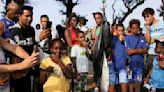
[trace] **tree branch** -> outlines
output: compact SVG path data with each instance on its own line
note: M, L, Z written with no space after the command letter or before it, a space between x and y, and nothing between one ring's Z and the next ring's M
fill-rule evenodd
M114 6L117 0L114 0L114 3L112 4L113 14L112 16L113 20L113 24L115 21L115 17L114 19L115 14L116 10L115 12Z
M130 9L128 9L128 10L125 14L121 19L119 22L121 22L121 23L126 19L128 15L134 11L138 6L142 5L145 1L146 0L143 0L139 2L134 6Z

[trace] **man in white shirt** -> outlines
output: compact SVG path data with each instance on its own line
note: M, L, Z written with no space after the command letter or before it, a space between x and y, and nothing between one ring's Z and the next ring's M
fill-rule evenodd
M52 28L47 28L48 25L47 25L49 21L49 17L46 15L41 15L40 19L41 29L35 31L35 38L36 42L38 42L39 47L40 45L40 61L41 61L45 58L49 56L50 53L48 53L44 50L46 45L49 43L45 43L48 41L46 40L51 40L59 37L58 32L55 30L50 29ZM51 39L48 38L51 36Z

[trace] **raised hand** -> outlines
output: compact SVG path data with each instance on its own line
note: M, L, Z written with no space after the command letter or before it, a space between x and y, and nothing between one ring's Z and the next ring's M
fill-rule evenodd
M50 30L46 29L45 29L43 30L42 30L39 36L40 40L42 40L49 37L51 33Z

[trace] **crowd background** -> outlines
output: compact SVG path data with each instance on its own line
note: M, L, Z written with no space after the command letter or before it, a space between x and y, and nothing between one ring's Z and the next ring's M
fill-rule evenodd
M0 74L2 82L0 87L2 92L61 92L67 92L71 91L76 92L84 92L89 91L90 88L98 88L100 92L101 92L101 76L102 64L103 60L99 59L95 60L94 54L99 50L98 43L103 39L111 39L111 47L105 47L105 50L110 50L111 53L106 58L108 62L109 72L106 73L109 74L109 85L108 90L112 92L118 91L119 88L123 92L128 92L153 91L162 92L164 89L163 85L164 81L163 77L164 73L163 52L164 27L163 20L156 19L154 9L150 8L146 8L142 11L142 15L144 19L144 26L142 29L140 20L133 18L129 21L129 27L125 30L124 24L118 23L114 23L106 25L107 30L106 31L110 36L106 38L101 37L102 31L101 22L103 18L103 14L100 12L94 12L92 16L95 20L95 26L92 28L88 28L87 23L88 19L84 17L79 17L74 13L70 14L64 26L60 24L56 25L56 30L52 28L52 18L50 21L48 14L44 14L39 16L40 20L36 26L31 26L32 21L36 19L33 18L33 7L31 6L23 5L15 1L12 1L6 5L5 16L1 18L0 27L0 34L5 40L5 42L9 42L10 44L17 45L24 49L23 54L19 55L16 53L13 54L7 51L1 49L1 64L11 64L20 63L23 59L28 57L34 52L39 52L39 58L38 62L35 66L25 69L24 68L16 69L21 71L15 71L8 74ZM92 85L88 85L87 79L89 70L89 62L93 61L94 77L94 81ZM155 77L155 74L158 74L158 77ZM118 86L120 83L120 87Z

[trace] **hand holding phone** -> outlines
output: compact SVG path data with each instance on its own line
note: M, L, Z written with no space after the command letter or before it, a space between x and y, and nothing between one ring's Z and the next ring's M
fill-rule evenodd
M47 30L48 28L51 29L52 23L51 21L48 21L46 26Z
M36 44L34 47L34 51L35 53L39 52L38 47Z

